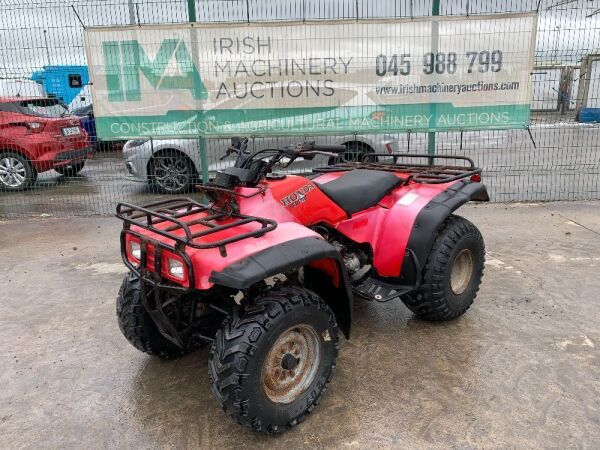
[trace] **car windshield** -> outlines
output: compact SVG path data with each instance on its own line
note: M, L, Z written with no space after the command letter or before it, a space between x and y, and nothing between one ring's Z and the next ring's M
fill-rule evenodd
M93 110L92 105L88 105L72 110L72 114L73 114L77 116L85 116L89 115L93 113Z
M54 118L63 117L67 112L67 107L57 99L30 99L19 102L18 105L22 113L42 117Z

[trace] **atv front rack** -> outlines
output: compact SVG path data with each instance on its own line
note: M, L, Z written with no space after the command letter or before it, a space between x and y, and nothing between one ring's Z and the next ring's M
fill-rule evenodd
M313 172L322 173L344 171L350 171L356 169L366 169L401 173L409 175L404 181L427 184L440 184L480 175L483 169L476 167L472 159L462 156L430 155L426 154L374 153L365 153L360 162L344 162L314 169ZM435 160L455 161L455 165L434 165ZM428 163L413 163L399 162L403 159L416 160L428 159ZM393 162L379 162L378 159L393 159ZM467 164L458 165L462 162Z
M175 242L174 249L181 252L185 246L197 249L219 248L222 256L226 256L226 245L249 238L259 237L277 228L277 222L273 220L254 216L250 216L223 210L211 205L204 205L188 198L176 198L154 202L141 206L125 203L118 203L115 215L124 222L124 230L129 230L132 225L152 232L167 238ZM201 238L233 228L252 223L260 224L260 228L213 241L202 241ZM192 227L197 225L201 226L199 231L192 231ZM198 218L191 217L203 213L208 214Z

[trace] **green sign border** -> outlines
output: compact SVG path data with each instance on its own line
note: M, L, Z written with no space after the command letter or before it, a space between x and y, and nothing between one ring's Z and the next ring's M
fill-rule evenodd
M267 136L293 136L317 134L349 134L448 131L498 129L525 129L530 121L530 105L515 104L505 105L457 107L450 103L420 104L287 108L265 109L224 109L177 111L169 111L166 115L154 116L140 116L96 117L96 127L98 136L103 139L165 137L195 138L200 137L226 137L238 135Z

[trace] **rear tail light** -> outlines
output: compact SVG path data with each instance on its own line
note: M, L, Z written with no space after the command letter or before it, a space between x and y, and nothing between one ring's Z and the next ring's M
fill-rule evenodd
M470 177L470 180L474 182L481 182L482 178L480 174L475 174Z

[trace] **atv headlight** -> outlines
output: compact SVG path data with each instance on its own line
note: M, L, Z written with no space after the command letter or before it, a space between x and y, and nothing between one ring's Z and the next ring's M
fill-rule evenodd
M130 254L132 257L138 260L141 260L141 248L140 243L133 240L129 242L129 246Z
M169 257L167 261L168 267L168 273L172 276L178 279L183 280L184 278L184 267L183 263L179 260L170 258Z

